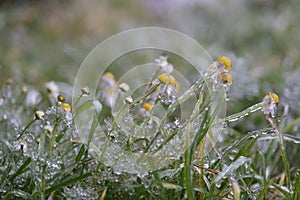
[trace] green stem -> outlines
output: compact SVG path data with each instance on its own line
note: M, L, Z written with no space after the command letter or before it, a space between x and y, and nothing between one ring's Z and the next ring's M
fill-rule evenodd
M284 166L286 175L287 186L290 191L292 188L290 177L290 168L287 157L284 146L283 137L281 133L278 129L277 126L272 120L269 115L265 115L266 120L267 120L274 130L277 136L278 136L280 148L280 152Z
M57 117L56 122L53 128L51 135L50 143L48 151L48 156L50 156L50 154L54 147L55 135L58 125L61 120L62 119L58 118Z
M21 133L17 138L17 140L21 138L25 132L37 119L36 118L30 122L24 129Z

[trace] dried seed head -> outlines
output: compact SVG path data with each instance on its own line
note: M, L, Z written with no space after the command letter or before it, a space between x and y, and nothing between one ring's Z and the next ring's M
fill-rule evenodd
M20 146L20 150L24 151L22 150L26 149L27 143L24 141L20 141L19 144Z
M87 95L87 97L90 93L90 91L88 87L86 86L85 86L81 88L81 91L83 95Z
M53 127L49 125L47 125L44 127L44 131L45 129L48 133L52 133L53 129Z
M29 89L25 86L22 86L21 89L21 93L23 94L27 94L28 90Z
M228 57L224 56L220 57L216 60L219 62L223 64L227 70L230 70L232 66L232 62L231 61Z
M13 80L10 78L9 77L6 81L7 86L8 85L12 85L13 84Z
M119 89L124 92L128 92L130 89L129 85L125 83L121 83L119 86Z
M35 114L35 118L39 120L42 120L44 118L45 114L43 111L36 111Z
M131 96L129 96L125 98L125 102L129 104L130 104L134 101L133 100Z

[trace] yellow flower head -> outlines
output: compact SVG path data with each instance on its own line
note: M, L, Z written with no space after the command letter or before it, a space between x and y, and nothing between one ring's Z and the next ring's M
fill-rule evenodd
M219 77L223 84L231 85L233 83L233 79L231 74L229 73L223 73L219 75Z
M158 77L159 81L166 85L170 84L174 86L175 86L176 89L179 89L179 85L176 81L174 77L172 76L173 75L169 76L164 73L160 74Z
M114 91L112 88L109 88L106 90L107 94L112 95Z
M169 79L171 85L175 86L175 87L178 91L179 87L179 84L178 83L173 76L170 76Z
M262 101L262 102L264 105L262 108L262 110L265 115L270 115L271 113L271 117L275 117L275 115L278 105L279 101L279 97L274 93L269 93L267 94L266 94Z
M271 98L275 103L276 104L280 103L279 102L279 98L277 94L273 93L268 93L267 96L271 97Z
M170 76L169 79L171 85L176 85L176 81L174 77L172 76Z
M216 60L219 62L223 64L227 70L230 70L232 66L232 62L231 61L228 57L223 56L221 57L220 57Z
M64 104L63 102L61 106L64 111L72 112L72 108L70 104L64 102Z
M142 106L145 110L150 111L152 109L152 105L149 103L143 103Z
M114 80L115 78L113 74L109 72L107 72L103 74L103 76L108 78Z
M169 84L170 80L169 76L168 76L164 73L163 73L159 75L158 78L162 83L166 85Z

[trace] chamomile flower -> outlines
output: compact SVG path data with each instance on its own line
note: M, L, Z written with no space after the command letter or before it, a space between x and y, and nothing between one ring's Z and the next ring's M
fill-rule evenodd
M228 57L224 56L220 57L217 59L217 62L221 63L224 67L226 71L227 69L229 71L230 70L232 66L232 62L231 61Z
M231 61L228 57L224 56L218 58L209 66L204 75L209 77L215 84L222 84L228 90L233 81L232 75L229 72L232 67L232 63Z
M150 115L150 111L151 111L153 106L151 105L153 104L148 103L144 103L142 104L141 105L141 106L139 110L139 114L138 112L139 116L140 116L144 118L149 116Z
M227 88L229 88L233 82L233 79L231 74L229 73L222 73L219 75L219 79L222 84Z
M178 83L172 75L168 75L165 73L163 73L158 76L158 80L159 80L161 84L158 88L158 94L160 98L161 102L167 105L174 102L177 98L176 99L177 90L179 89L179 85Z
M117 97L118 97L118 92L119 91L115 90L118 84L117 83L113 74L109 72L105 72L107 73L104 73L101 79L101 83L100 98L106 105L112 108L115 105Z
M68 112L72 112L72 106L69 104L65 102L64 101L61 105L61 106L63 110Z
M70 121L72 120L72 106L69 104L65 102L64 101L61 105L61 107L65 112L65 118Z
M32 107L38 104L42 99L42 98L41 94L37 91L33 89L32 89L28 91L25 99L25 105L28 107Z
M271 113L271 117L273 117L274 119L276 111L278 106L279 100L279 96L278 98L277 94L273 93L269 93L263 98L262 102L264 105L262 109L262 110L265 115L270 115Z
M20 151L24 153L25 151L26 153L28 149L28 145L26 141L20 140L22 141L15 141L13 144L13 149L16 151Z
M223 56L216 59L218 60L215 61L209 66L206 74L211 73L221 74L222 73L228 73L232 67L232 63L230 59L227 57Z
M48 97L51 103L54 104L55 104L57 96L59 95L59 88L57 84L53 81L52 81L45 83L45 87L46 87L48 93Z

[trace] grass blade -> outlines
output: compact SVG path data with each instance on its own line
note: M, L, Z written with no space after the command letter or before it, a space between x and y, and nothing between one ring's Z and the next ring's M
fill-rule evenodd
M240 156L237 160L232 163L227 167L225 167L223 171L219 173L217 177L215 178L214 182L216 183L218 182L223 178L232 173L238 168L248 162L249 162L253 161L249 158L242 156Z
M92 176L92 173L88 173L84 174L80 176L66 180L62 182L47 189L45 192L47 194L51 193L51 192L62 188L73 184L77 184L76 183L85 179L88 177Z
M16 172L17 173L15 173L9 177L9 181L13 181L16 177L20 175L29 169L28 167L26 170L26 167L30 164L31 160L31 158L28 158L19 168Z

